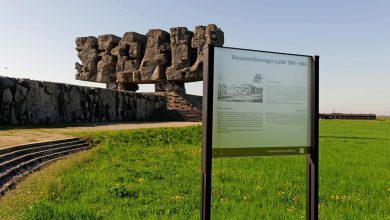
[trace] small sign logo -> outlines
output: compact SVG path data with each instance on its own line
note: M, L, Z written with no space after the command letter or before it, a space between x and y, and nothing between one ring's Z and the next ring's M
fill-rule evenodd
M257 83L261 83L263 79L263 74L256 74L253 80L253 82Z
M303 154L304 152L304 148L300 148L299 151L299 153Z

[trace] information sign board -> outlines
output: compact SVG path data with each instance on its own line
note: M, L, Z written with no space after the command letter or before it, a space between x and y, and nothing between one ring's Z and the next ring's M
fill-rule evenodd
M213 74L212 139L213 157L268 155L280 155L307 154L311 139L311 89L312 57L308 56L275 53L228 48L214 47Z
M211 184L212 158L220 157L260 156L273 155L306 155L306 218L310 220L318 220L318 166L319 162L318 135L319 56L311 56L231 48L210 46L205 52L204 61L203 81L202 164L201 187L201 212L200 218L206 220L210 219L211 199Z

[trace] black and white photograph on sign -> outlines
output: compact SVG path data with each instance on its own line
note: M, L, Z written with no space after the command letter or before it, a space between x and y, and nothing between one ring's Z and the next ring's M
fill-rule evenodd
M253 85L250 84L234 85L223 84L225 83L218 85L218 101L242 102L256 102L260 103L263 102L263 88L261 87L257 87Z

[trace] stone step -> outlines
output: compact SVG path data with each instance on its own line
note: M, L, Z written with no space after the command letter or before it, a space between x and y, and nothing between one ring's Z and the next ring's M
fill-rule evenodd
M201 111L191 110L178 110L179 114L181 115L184 120L184 121L201 122L202 120L202 113Z
M31 148L39 146L49 145L53 144L70 142L78 140L81 140L78 138L69 138L67 139L55 140L43 142L40 142L30 143L22 145L14 146L3 148L0 149L0 155L2 155L18 150L24 149Z
M201 122L202 120L202 115L201 111L195 110L165 110L157 113L152 116L151 119L155 121L184 121Z
M41 150L52 149L59 147L70 145L79 144L83 143L85 142L78 139L77 140L71 141L60 142L53 144L43 145L33 146L27 147L23 149L20 149L13 151L7 153L2 155L0 153L0 164L1 164L6 161L11 160L14 158L18 157L18 156L30 153L41 151ZM0 165L0 169L1 171L1 167Z
M51 153L60 152L65 150L88 146L88 143L80 142L79 143L56 147L42 150L38 150L32 153L28 153L18 157L13 158L4 162L0 164L0 176L2 172L3 173L4 173L9 169L25 161L27 161L34 158L51 154Z
M3 152L2 156L3 160L0 164L0 196L3 194L18 181L28 174L51 161L55 160L76 152L90 148L89 143L82 141L76 138L37 143L12 147Z

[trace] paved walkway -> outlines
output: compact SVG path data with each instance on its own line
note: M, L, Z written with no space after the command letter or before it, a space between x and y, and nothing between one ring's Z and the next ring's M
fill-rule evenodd
M0 127L0 148L29 143L38 142L68 138L73 136L68 134L69 132L86 131L109 130L119 130L134 129L145 128L168 127L176 127L194 125L201 125L201 122L134 122L130 123L109 123L87 124L80 124L73 126L71 125L67 126L44 128L35 127L19 128L15 127L11 128Z

